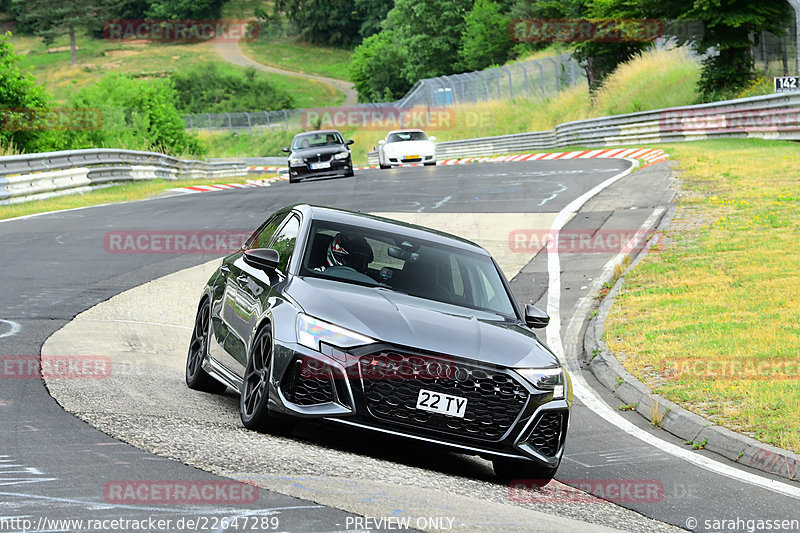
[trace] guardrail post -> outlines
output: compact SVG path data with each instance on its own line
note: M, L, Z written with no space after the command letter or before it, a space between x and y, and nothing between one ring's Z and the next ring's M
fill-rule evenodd
M227 116L228 121L228 125L229 129L233 129L231 117L229 112L224 114Z
M270 115L268 111L267 111L262 112L266 115L267 123L267 128L269 129L271 125L270 119Z
M208 123L208 129L211 130L212 128L211 118L211 114L209 113L207 113Z
M288 114L286 110L282 110L285 118L285 130L288 131L289 131L289 119Z
M245 112L245 114L247 118L249 133L252 134L253 132L251 120L249 112Z

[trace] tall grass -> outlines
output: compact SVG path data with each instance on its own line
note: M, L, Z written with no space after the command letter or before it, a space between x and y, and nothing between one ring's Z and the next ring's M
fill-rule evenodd
M655 49L640 54L631 60L619 66L598 91L593 106L593 115L598 116L622 114L668 107L693 104L699 102L699 94L696 87L700 77L700 65L689 56L688 52L683 49Z

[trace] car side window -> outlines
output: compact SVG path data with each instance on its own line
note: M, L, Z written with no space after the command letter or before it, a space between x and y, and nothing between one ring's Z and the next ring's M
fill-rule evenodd
M281 229L275 237L270 247L278 251L280 256L279 263L276 269L285 274L287 272L289 261L294 251L300 226L300 221L296 216L292 216Z
M254 233L244 244L243 249L247 250L257 248L269 248L269 245L276 231L286 219L286 213L281 213L276 215Z

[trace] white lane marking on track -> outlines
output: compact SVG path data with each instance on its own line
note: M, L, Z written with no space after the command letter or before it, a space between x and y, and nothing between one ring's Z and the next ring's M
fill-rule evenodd
M451 200L452 196L448 196L437 202L436 203L433 207L433 209L436 209L440 207L450 200Z
M539 207L544 206L547 202L556 198L560 193L565 191L566 189L567 191L567 186L561 183L558 183L560 189L556 191L548 197L542 200L538 205Z
M585 380L574 356L565 360L565 351L561 340L560 307L560 253L549 253L548 258L548 272L549 278L547 311L551 318L546 331L548 344L557 356L566 362L572 378L574 391L586 407L602 418L630 435L667 453L696 466L712 472L800 500L800 489L738 469L667 442L639 428L621 416L607 405ZM620 179L626 176L638 167L638 161L628 159L633 164L629 169L606 180L568 204L557 216L551 227L551 233L560 230L574 213L590 199ZM591 300L584 297L579 301L578 308L568 326L567 333L568 338L576 337L584 316L588 311ZM614 268L616 257L605 265L604 271Z
M9 325L10 330L4 333L0 334L0 338L10 337L17 334L21 329L21 325L15 322L8 320L0 319L0 322L4 323Z

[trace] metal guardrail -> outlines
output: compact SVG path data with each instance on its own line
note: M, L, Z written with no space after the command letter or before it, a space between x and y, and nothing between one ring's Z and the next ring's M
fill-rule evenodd
M678 107L564 123L553 130L437 143L437 159L487 156L569 146L601 147L615 145L686 141L713 138L748 137L788 140L800 140L800 92L756 97L698 105ZM108 149L95 149L0 157L0 205L83 191L112 182L159 178L172 179L232 177L247 174L247 165L243 162L211 162L182 160L158 153ZM367 154L371 165L377 164L377 151Z
M488 156L519 152L545 150L569 146L599 147L632 144L688 141L714 138L749 137L786 140L800 140L800 93L762 96L704 104L671 108L570 122L558 125L554 130L436 143L438 160L457 158ZM377 164L377 151L367 154L371 165Z
M155 179L204 179L237 177L247 175L247 165L241 162L211 162L179 159L159 153L109 149L91 149L8 156L0 157L0 205L47 198L67 194L80 193L115 182Z

